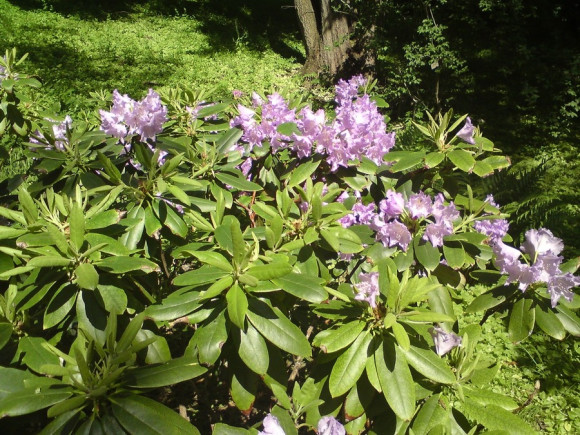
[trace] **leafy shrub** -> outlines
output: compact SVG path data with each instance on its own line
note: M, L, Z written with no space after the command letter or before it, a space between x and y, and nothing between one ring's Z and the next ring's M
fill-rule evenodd
M0 415L11 418L48 408L45 433L81 431L198 433L198 429L150 397L152 389L194 379L226 386L236 407L247 417L257 410L266 430L292 434L305 427L336 434L384 431L424 433L477 431L478 427L527 434L534 430L514 413L518 403L487 388L498 367L478 351L481 325L458 323L456 306L467 279L494 284L468 306L467 312L507 312L509 338L518 343L538 329L559 340L579 334L578 299L571 289L578 285L575 262L562 264L562 242L545 229L529 231L520 251L510 246L505 217L491 198L475 199L469 182L510 164L487 138L482 137L466 115L455 119L451 111L417 127L432 147L426 150L392 151L395 141L377 107L383 102L359 91L372 88L363 77L337 84L335 109L313 111L299 95L242 95L217 103L204 102L202 94L187 89L153 92L138 101L114 91L112 108L100 110L100 126L54 115L39 121L27 144L35 178L10 190L0 211L0 345L3 350L2 378L11 380L0 396ZM235 428L222 421L210 421L215 433L256 433L256 428ZM179 327L181 343L169 340Z

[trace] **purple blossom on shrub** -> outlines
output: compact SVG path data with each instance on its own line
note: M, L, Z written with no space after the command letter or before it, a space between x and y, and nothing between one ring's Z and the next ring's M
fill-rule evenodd
M443 237L449 235L453 234L453 225L446 225L443 221L438 223L430 223L425 227L425 232L422 239L427 240L434 246L439 247L443 246Z
M426 217L430 215L432 211L432 206L433 204L431 198L423 192L419 192L410 196L407 202L406 207L410 213L410 214L413 219L417 219L422 217Z
M55 141L54 145L57 150L64 151L68 139L66 135L68 129L70 129L72 125L72 119L68 114L63 121L59 122L52 119L45 119L53 123L52 128ZM39 138L31 137L28 140L32 143L40 144L41 143L38 139L47 142L46 138L44 136L41 132L37 130L33 135ZM47 148L51 148L48 145Z
M439 356L443 356L454 348L460 346L462 342L462 338L452 332L448 333L443 328L439 327L433 327L429 329L429 330L434 342L436 352Z
M337 84L335 88L335 101L340 105L350 102L357 97L359 88L365 85L367 81L362 75L356 75L358 76L353 76L350 80L346 81L344 79L340 79Z
M238 99L242 97L245 94L241 91L236 89L232 91L232 95L234 99Z
M538 230L532 229L526 232L525 237L525 241L522 245L522 251L528 254L533 260L539 255L546 253L550 253L557 255L563 250L564 246L562 240L554 236L550 230L542 228Z
M344 427L338 420L331 416L325 416L320 419L318 423L317 428L318 435L345 435L346 431Z
M551 297L551 305L553 309L556 306L560 298L563 297L571 302L573 298L574 294L570 289L574 287L580 286L580 277L575 276L570 273L555 275L549 279L547 290Z
M464 125L459 131L456 135L458 137L464 141L470 144L475 144L475 141L473 137L474 132L474 128L472 124L471 120L468 116Z
M478 232L483 234L489 237L492 242L496 242L501 240L507 233L509 229L509 224L507 220L503 219L488 219L474 222L474 229Z
M355 288L357 292L355 299L356 300L367 302L373 309L376 308L377 298L379 295L379 286L378 282L379 276L378 272L373 272L369 273L360 273L358 277L359 283L355 284Z
M249 178L249 174L251 170L253 159L249 157L240 165L240 169L244 176L249 180L251 179L251 175Z
M430 241L432 245L438 247L443 246L443 237L449 235L453 234L453 222L458 219L460 215L452 201L447 205L444 204L444 198L442 194L438 194L433 203L431 209L431 215L435 218L435 222L427 225L423 239Z
M407 227L403 223L396 221L384 223L376 233L376 239L382 242L385 247L391 247L398 245L405 251L407 250L408 246L412 239L412 236Z
M279 420L273 414L268 414L263 421L264 430L259 432L258 431L258 435L285 435L284 431L280 425Z
M379 207L380 211L384 216L387 220L393 218L397 218L404 210L405 204L405 200L402 194L392 190L388 190L386 193L386 198L379 202Z
M100 110L101 122L101 128L105 133L118 138L123 144L128 134L138 134L141 141L145 142L149 139L154 140L157 134L162 132L163 125L167 120L167 109L161 102L160 96L154 91L150 89L147 95L141 100L137 102L126 95L122 95L116 90L113 91L113 104L110 112Z

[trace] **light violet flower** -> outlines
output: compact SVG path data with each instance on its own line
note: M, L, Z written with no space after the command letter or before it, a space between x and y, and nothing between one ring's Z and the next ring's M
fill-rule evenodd
M543 228L537 229L539 230L534 229L527 231L525 235L526 239L522 246L522 251L526 253L531 257L533 262L537 257L537 256L548 252L557 255L563 250L564 246L562 240L554 236L550 230Z
M345 435L346 431L344 427L338 420L331 416L325 416L320 419L318 423L317 428L318 435Z
M232 95L234 99L238 99L242 97L243 96L243 92L239 90L236 89L232 91Z
M459 336L452 332L450 333L446 332L443 328L439 327L433 327L429 329L429 330L434 342L436 353L440 356L444 355L456 347L461 346L462 340Z
M379 276L378 272L373 272L369 273L360 273L358 277L359 283L354 285L357 292L355 299L356 300L367 302L373 309L377 307L377 299L379 295L379 284L378 282Z
M556 306L560 298L563 297L570 302L572 301L574 294L570 289L574 287L580 286L580 277L575 276L570 273L566 273L564 274L560 274L551 278L548 282L548 286L547 290L551 297L551 305L553 309Z
M408 246L412 239L412 236L407 227L399 221L392 221L394 222L389 222L380 227L375 236L377 240L380 240L385 247L391 247L398 245L405 251L407 250Z
M397 218L404 210L405 204L405 200L402 194L392 190L388 190L386 193L386 198L379 203L379 207L380 211L384 216L387 220L393 218Z
M431 223L426 226L424 235L423 236L423 240L428 240L435 247L439 247L443 246L443 237L449 235L453 233L453 225L447 225L443 222L439 223Z
M426 217L430 215L432 211L432 206L433 204L431 198L423 192L419 192L410 196L407 202L406 206L410 214L413 219L417 219L422 217Z
M258 435L285 435L284 431L280 425L279 420L273 414L268 414L263 421L264 430L259 432L258 431Z
M459 131L456 135L458 137L464 141L470 144L475 144L475 141L473 137L474 132L474 128L472 124L471 120L468 116L464 125Z
M68 114L63 121L59 122L52 119L46 118L46 120L53 123L52 128L55 141L54 145L57 150L64 151L68 139L66 135L68 129L70 129L72 125L72 119ZM37 130L34 134L36 136L45 143L47 143L47 141L43 134ZM42 142L33 137L30 137L29 142L38 144ZM46 148L51 148L48 144Z

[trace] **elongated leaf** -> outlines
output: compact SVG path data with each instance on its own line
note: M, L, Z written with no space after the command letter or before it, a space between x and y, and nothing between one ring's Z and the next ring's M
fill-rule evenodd
M186 293L172 294L163 300L160 304L148 306L145 310L146 315L156 321L171 321L191 313L197 309L200 305L198 299L198 293L190 291Z
M159 271L159 266L146 258L126 256L115 256L113 257L108 257L101 260L97 263L95 263L98 267L114 274L121 274L134 271L141 271L148 273Z
M0 401L0 416L16 416L28 414L53 405L66 399L73 394L72 388L64 385L54 386L56 387L41 388L37 387L27 388L5 395Z
M171 385L198 377L207 372L207 368L200 365L194 357L185 356L180 358L176 358L160 365L148 366L138 368L127 373L129 381L128 385L138 388L155 388L167 385Z
M261 186L253 182L249 181L241 176L237 176L225 173L217 173L215 177L225 184L233 187L239 190L244 191L258 191L263 190Z
M468 152L464 150L457 149L452 151L447 154L448 157L455 166L465 172L470 172L475 164L475 160L472 155Z
M564 339L566 335L566 331L562 324L562 323L554 312L548 308L544 308L539 305L535 306L535 315L536 323L545 333L558 340Z
M73 308L75 304L77 295L77 288L73 285L68 284L61 287L54 295L50 301L44 313L43 325L43 329L51 328L61 322Z
M193 344L197 347L199 354L199 362L206 364L213 364L220 355L222 346L226 341L228 337L228 332L226 323L225 310L218 313L213 320L198 328L194 335L189 345Z
M321 162L322 161L314 161L310 162L301 163L297 168L293 170L290 176L288 183L288 187L294 187L299 185L305 180L317 169Z
M168 408L153 400L142 396L134 395L130 395L126 397L117 397L111 398L113 414L127 432L144 435L200 435L200 432L186 420Z
M71 260L67 258L55 256L38 256L40 257L35 257L28 261L27 266L30 267L61 267L71 265Z
M297 326L295 325L277 309L269 307L267 304L252 297L249 301L249 309L247 313L247 317L253 325L266 339L279 348L295 355L302 356L307 358L311 356L311 348L309 342Z
M463 388L464 394L471 399L485 406L490 405L495 405L509 411L512 411L518 408L517 403L511 398L507 396L502 394L496 393L490 390L477 388L467 387L467 386Z
M404 356L397 346L393 343L389 341L385 341L379 346L374 355L379 381L386 399L390 407L398 417L404 420L408 420L413 416L415 409L415 385L411 373Z
M99 280L99 276L93 265L89 263L81 263L75 270L76 282L79 287L83 289L91 290L95 290L98 284Z
M267 345L261 334L249 323L246 330L240 329L240 342L238 352L241 359L251 370L260 375L264 375L267 371L269 366L269 355Z
M404 327L399 323L396 322L392 324L392 328L394 336L399 346L404 350L409 350L410 346L410 340L408 335Z
M42 366L54 364L59 365L59 357L42 345L47 342L43 338L37 337L23 337L19 340L17 353L25 352L21 361L32 370L39 373L43 373Z
M439 405L439 396L435 395L428 398L422 406L414 420L412 428L414 433L417 435L426 435L433 428L444 421L447 412Z
M450 384L455 383L456 379L451 370L443 359L430 350L418 348L412 345L404 354L408 363L417 371L433 381L444 384Z
M85 218L83 212L80 207L76 202L72 208L69 217L69 228L70 232L69 236L71 244L77 252L79 252L84 242L85 228Z
M288 274L292 271L292 267L290 264L281 262L272 262L272 263L250 267L246 273L251 275L260 280L271 280L283 277Z
M297 297L313 303L319 303L327 299L327 294L323 287L320 285L321 279L307 275L294 273L290 273L286 275L272 280L273 283L281 288L285 291Z
M356 320L345 324L336 329L329 331L329 333L325 335L323 339L319 340L315 339L314 343L320 347L324 352L329 353L335 352L348 346L355 340L366 326L365 322Z
M463 246L458 242L446 242L443 246L443 252L446 260L449 267L456 269L460 268L463 266L465 259L465 252Z
M526 298L520 298L513 306L510 316L508 327L509 337L514 342L520 342L529 336L533 331L535 323L535 310L533 306L533 300Z
M176 286L200 285L218 280L228 275L228 272L216 267L205 265L198 269L189 271L176 277L173 282Z
M131 251L135 249L137 245L141 240L145 224L145 212L142 207L138 206L131 209L127 215L127 219L136 219L136 223L130 227L128 229L120 238L121 243L128 249Z
M243 329L244 327L245 316L248 308L248 300L245 293L239 285L235 284L229 289L226 295L228 315L230 319L238 328Z
M229 272L233 271L233 267L227 259L221 254L217 252L213 251L196 251L190 253L202 262L207 264Z
M82 290L79 294L76 300L76 310L78 323L80 328L87 333L87 335L101 345L104 345L106 336L105 331L106 325L106 321L108 313L103 309L102 309L95 296L94 292L86 290Z
M417 236L414 241L414 251L416 256L419 261L426 269L431 271L435 269L439 264L441 255L439 249L435 247L428 241L424 242Z
M259 377L242 365L238 365L233 375L231 382L231 390L230 390L232 398L237 407L245 414L251 412L256 396Z
M575 336L580 336L580 318L572 311L561 304L559 304L556 308L557 312L558 311L556 315L566 330L571 334Z
M357 338L341 356L336 361L332 369L329 380L329 390L332 397L337 397L347 392L358 380L362 374L365 368L367 357L368 359L367 350L373 336L367 331L360 334Z

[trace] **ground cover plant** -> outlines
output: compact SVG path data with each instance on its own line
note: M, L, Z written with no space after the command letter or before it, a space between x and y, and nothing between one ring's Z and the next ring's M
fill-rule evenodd
M372 83L360 76L338 83L332 109L313 107L298 92L289 95L234 92L232 98L211 104L189 89L150 90L141 99L113 90L111 103L103 103L97 117L82 121L63 113L44 114L19 104L28 90L41 84L18 71L18 56L8 50L2 65L2 125L4 134L23 137L32 163L29 179L9 180L0 213L2 380L0 414L5 424L21 424L30 413L44 433L83 432L296 433L316 430L320 433L474 433L486 430L528 434L535 430L514 412L524 408L522 402L488 388L500 366L493 353L482 353L482 325L506 315L507 340L520 343L539 331L559 341L579 334L577 258L564 263L562 242L544 227L527 231L522 244L516 247L508 234L508 223L492 197L475 197L470 183L509 165L508 159L476 129L467 115L441 114L415 126L429 146L417 151L396 150L396 137L380 112L387 102L371 96ZM181 416L167 407L173 398L162 397L163 386L190 384L198 402L178 403ZM485 283L476 297L468 294L466 283ZM203 398L215 404L208 414Z

